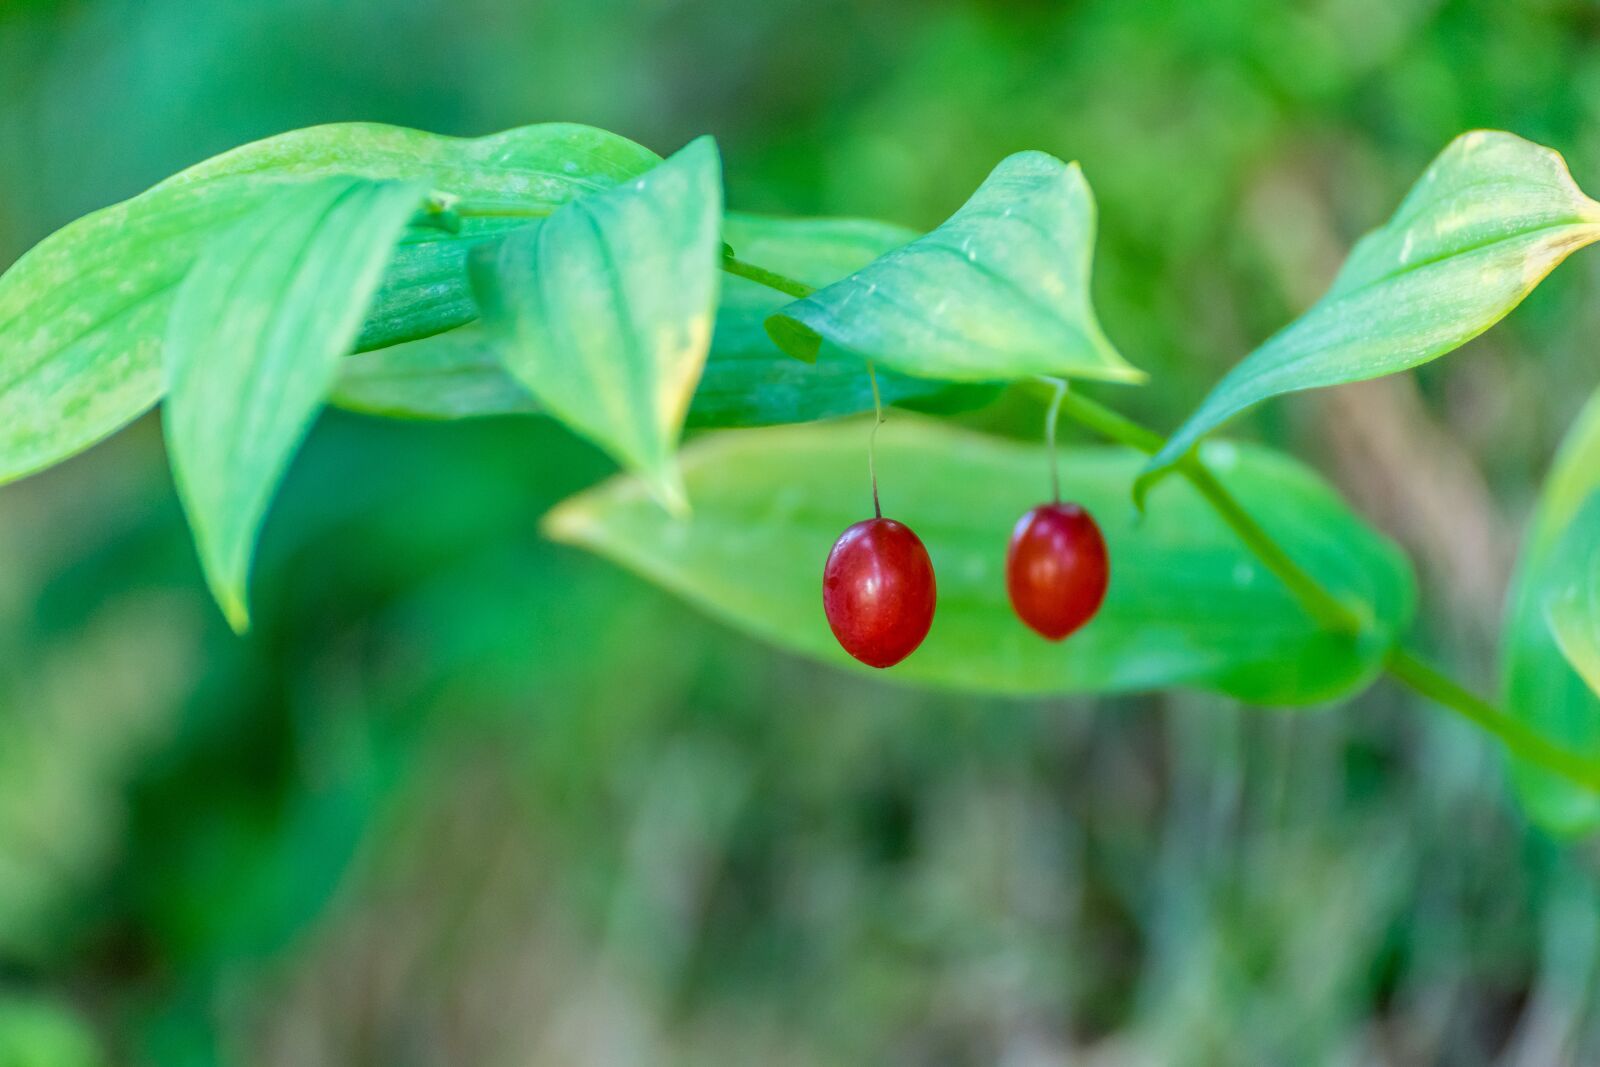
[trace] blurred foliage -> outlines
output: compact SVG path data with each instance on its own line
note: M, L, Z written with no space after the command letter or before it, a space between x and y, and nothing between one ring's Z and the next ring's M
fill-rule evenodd
M539 514L608 471L598 454L537 419L411 427L331 415L314 434L267 526L253 636L235 640L208 606L152 421L0 496L0 1064L699 1063L1589 1063L1600 1057L1600 884L1590 843L1557 846L1528 831L1507 804L1498 755L1470 730L1383 687L1342 710L1276 717L1200 696L1024 703L935 697L803 663L735 636L609 567L538 539ZM723 144L731 205L755 211L866 214L924 228L942 219L1005 153L1035 147L1082 162L1102 209L1095 292L1107 334L1156 384L1098 392L1169 428L1229 364L1318 295L1353 236L1381 221L1428 160L1461 129L1493 125L1565 150L1580 186L1600 189L1600 13L1584 0L1409 0L1015 3L327 0L0 0L0 263L64 222L232 144L311 122L366 118L466 135L549 118L596 123L666 152L707 131ZM1496 627L1506 552L1563 428L1592 387L1600 263L1580 254L1503 326L1458 356L1385 389L1274 404L1241 428L1303 450L1418 552L1429 638L1474 667ZM1035 434L1038 407L1015 396L967 418L994 432Z
M0 1063L7 1067L98 1067L103 1061L92 1034L71 1011L44 1000L0 998Z

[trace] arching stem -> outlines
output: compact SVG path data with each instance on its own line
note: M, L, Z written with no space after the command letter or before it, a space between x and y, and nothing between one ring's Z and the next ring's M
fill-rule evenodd
M875 415L874 423L869 435L869 471L875 516L882 519L882 512L879 496L875 457L877 432L884 421L884 414L877 380L873 364L869 359L865 364L871 388Z

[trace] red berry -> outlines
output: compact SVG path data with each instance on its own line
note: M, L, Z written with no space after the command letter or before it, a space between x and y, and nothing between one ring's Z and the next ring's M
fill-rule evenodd
M1024 623L1050 640L1062 640L1094 617L1107 591L1109 572L1107 549L1099 528L1087 511L1075 504L1043 504L1027 512L1016 524L1007 553L1006 582L1013 608Z
M844 650L863 663L884 669L901 661L919 646L930 629L936 602L935 574L928 554L920 539L904 524L880 517L856 523L845 530L830 551L824 570L823 605L830 628Z

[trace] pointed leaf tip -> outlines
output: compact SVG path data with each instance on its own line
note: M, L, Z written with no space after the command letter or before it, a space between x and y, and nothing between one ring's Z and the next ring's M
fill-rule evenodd
M1567 254L1600 239L1600 207L1577 187L1559 153L1504 132L1479 130L1457 136L1424 172L1387 223L1358 241L1327 293L1302 316L1275 334L1227 373L1147 467L1152 472L1171 466L1201 438L1263 400L1299 391L1374 378L1412 368L1458 348L1504 318Z
M1137 383L1146 376L1125 361L1103 333L1090 303L1089 282L1095 227L1095 202L1080 169L1041 152L1024 152L1004 159L966 203L936 230L886 254L850 276L790 304L766 322L773 343L798 359L813 360L824 343L909 375L963 381L997 381L1040 375Z
M652 483L661 502L671 510L685 506L680 481L668 471L710 348L720 284L722 197L721 166L714 139L702 136L635 181L581 198L473 256L472 275L489 334L495 338L507 368L548 411Z
M163 349L168 395L162 418L172 470L210 588L233 628L241 633L248 626L247 583L258 531L279 481L337 377L341 358L349 351L401 233L425 193L421 184L336 177L285 187L208 244L176 293Z

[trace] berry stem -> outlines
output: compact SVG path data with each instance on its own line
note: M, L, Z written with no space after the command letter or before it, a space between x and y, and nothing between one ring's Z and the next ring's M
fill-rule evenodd
M1046 438L1049 455L1053 503L1059 505L1062 499L1061 495L1060 464L1057 443L1057 424L1062 403L1068 388L1068 381L1060 378L1045 378L1044 381L1053 384L1055 391L1046 416Z
M877 380L873 363L869 359L865 364L873 398L875 417L872 429L869 434L869 471L875 517L882 518L875 461L876 439L879 427L884 423L884 414Z

